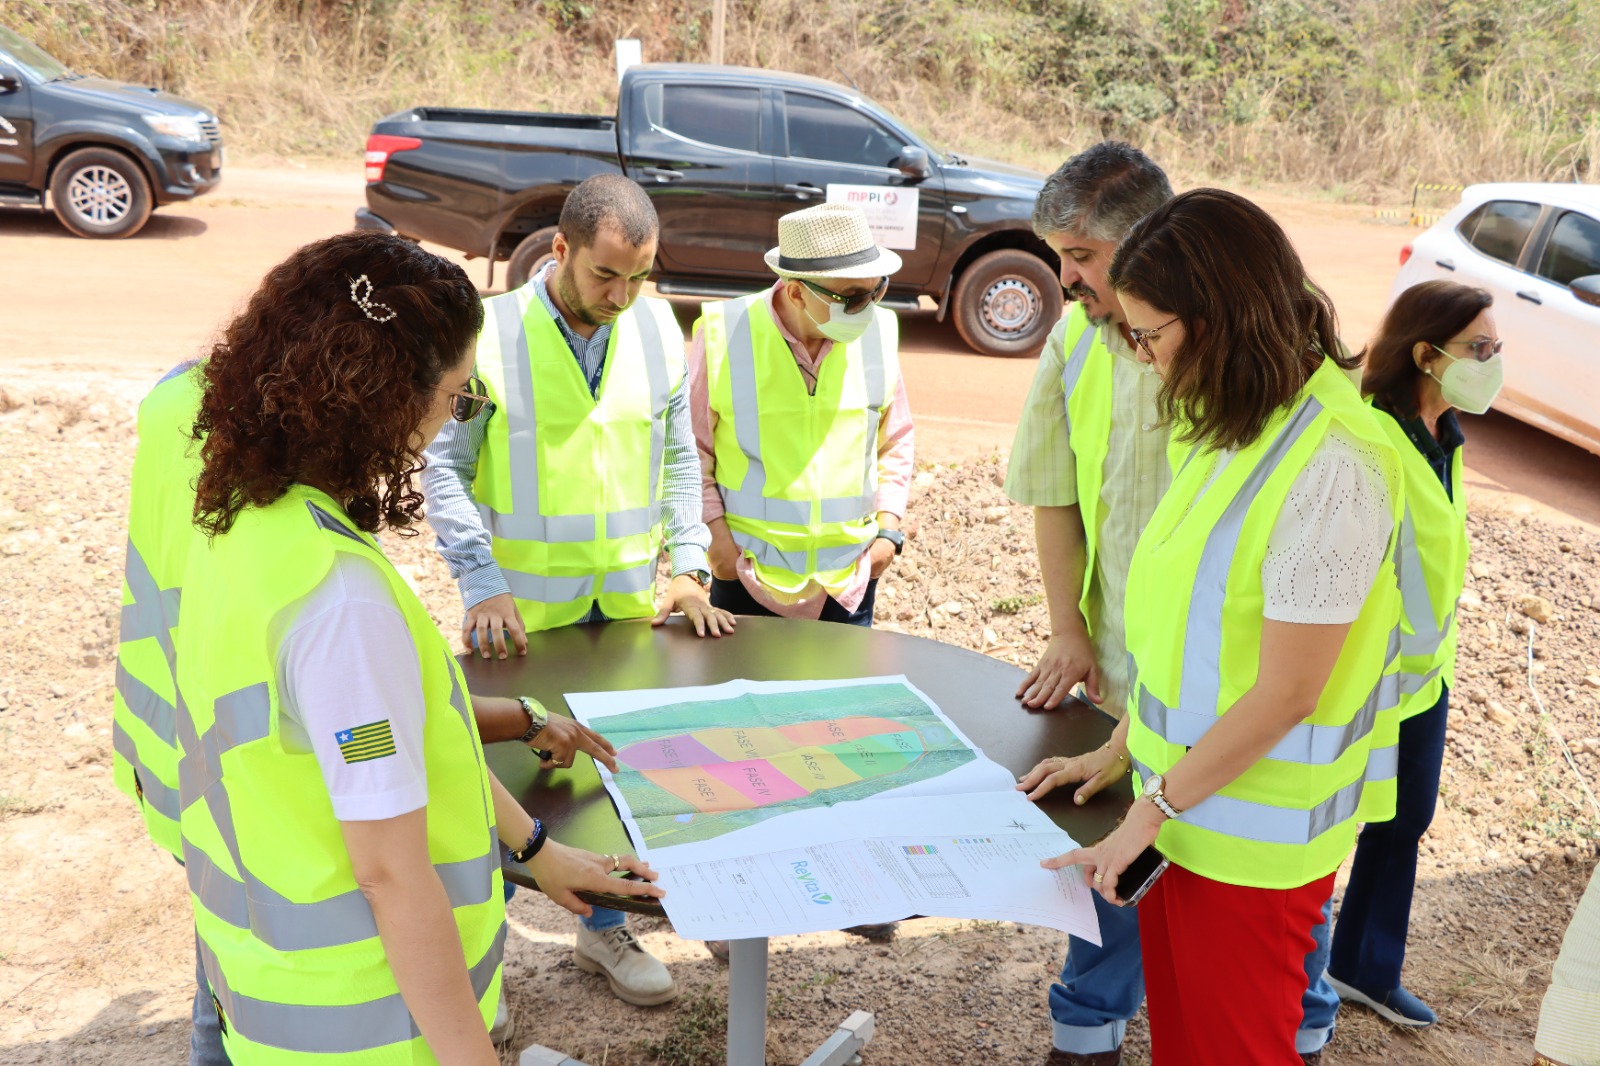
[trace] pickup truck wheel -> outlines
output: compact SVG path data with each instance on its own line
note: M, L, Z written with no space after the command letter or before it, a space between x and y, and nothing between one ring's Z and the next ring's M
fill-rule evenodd
M507 292L525 285L553 254L553 240L558 227L550 226L531 233L518 244L510 256L507 269Z
M149 183L137 164L119 152L106 148L90 147L71 152L56 165L50 184L52 206L58 218L68 230L80 237L113 239L129 237L140 230L148 220L153 206Z
M954 320L957 331L970 347L985 355L1009 357L1036 356L1062 312L1064 296L1054 269L1038 257L1021 249L999 249L980 256L958 278L953 297Z

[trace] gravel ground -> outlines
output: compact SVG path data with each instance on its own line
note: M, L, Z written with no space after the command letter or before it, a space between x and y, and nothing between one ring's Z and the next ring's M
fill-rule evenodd
M127 483L134 441L133 411L148 379L59 367L6 372L0 381L0 617L7 618L0 662L0 1063L135 1063L182 1060L193 980L187 903L179 871L146 840L136 815L111 784L109 728ZM1420 1036L1395 1033L1356 1009L1345 1012L1326 1063L1529 1063L1537 1006L1566 923L1596 860L1600 813L1590 792L1600 773L1600 537L1536 518L1474 512L1472 573L1463 603L1460 674L1436 822L1423 844L1407 983L1440 1011L1442 1025ZM824 933L774 942L769 1061L793 1064L853 1008L876 1011L879 1034L865 1057L869 1063L1039 1063L1049 1043L1045 988L1058 967L1064 939L1050 930L1000 923L918 921L883 948ZM908 553L880 590L879 624L1030 664L1047 636L1028 512L1003 498L1003 455L918 470ZM658 921L639 926L646 944L668 960L688 994L673 1007L649 1012L620 1005L570 963L571 918L527 892L512 903L508 987L522 1033L510 1048L541 1041L600 1065L714 1062L727 971ZM454 630L458 602L444 567L423 537L387 543L448 634ZM1130 1029L1130 1064L1148 1061L1142 1019Z

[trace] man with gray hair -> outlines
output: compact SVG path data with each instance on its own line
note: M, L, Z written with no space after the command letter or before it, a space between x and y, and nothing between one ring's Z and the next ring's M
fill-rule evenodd
M1013 501L1034 507L1038 556L1051 624L1050 642L1016 694L1029 709L1053 708L1081 685L1088 700L1122 721L1109 744L1092 752L1043 762L1021 782L1033 798L1069 782L1083 782L1075 798L1080 803L1106 786L1128 788L1126 743L1127 663L1123 624L1123 596L1134 546L1170 481L1167 428L1157 413L1160 378L1138 359L1116 294L1106 277L1112 253L1131 225L1174 195L1163 171L1138 148L1106 140L1069 159L1047 180L1035 204L1034 231L1060 256L1060 281L1072 303L1048 339L1016 433L1005 489ZM1133 908L1116 908L1095 896L1103 945L1072 938L1060 978L1048 993L1055 1034L1047 1066L1116 1066L1124 1033L1144 996L1137 917Z

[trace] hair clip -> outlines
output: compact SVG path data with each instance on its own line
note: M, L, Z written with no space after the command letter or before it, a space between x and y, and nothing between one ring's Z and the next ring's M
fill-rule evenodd
M371 299L373 287L367 275L362 275L351 282L350 290L352 300L361 309L368 318L378 322L386 322L396 317L397 313L389 306L380 302L375 302ZM389 313L385 315L375 314L375 309L381 309ZM357 291L364 285L365 292Z

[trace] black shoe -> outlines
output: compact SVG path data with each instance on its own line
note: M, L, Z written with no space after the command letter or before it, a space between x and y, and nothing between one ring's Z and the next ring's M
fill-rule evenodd
M1042 1066L1121 1066L1122 1054L1120 1048L1109 1051L1088 1053L1070 1052L1053 1048Z
M895 938L898 922L885 923L857 925L845 928L844 932L878 943L889 943Z

